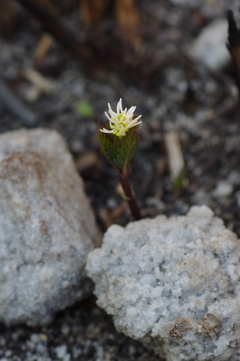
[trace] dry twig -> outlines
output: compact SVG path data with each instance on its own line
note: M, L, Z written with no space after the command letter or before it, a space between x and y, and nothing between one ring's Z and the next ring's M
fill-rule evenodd
M176 188L181 188L183 182L184 172L184 161L181 148L180 141L179 137L177 132L173 131L166 133L165 138L165 142L168 158L169 167L171 178Z

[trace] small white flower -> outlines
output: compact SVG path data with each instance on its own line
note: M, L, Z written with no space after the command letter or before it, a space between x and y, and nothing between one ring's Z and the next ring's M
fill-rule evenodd
M133 119L134 114L136 107L137 106L132 106L128 111L126 107L123 111L122 104L122 99L120 99L117 105L117 112L114 112L111 107L109 103L108 102L109 114L106 111L105 114L109 121L109 125L111 129L112 130L108 130L104 128L99 130L105 133L110 133L114 134L119 137L121 137L125 136L128 130L133 127L134 127L142 122L137 120L141 119L141 115Z

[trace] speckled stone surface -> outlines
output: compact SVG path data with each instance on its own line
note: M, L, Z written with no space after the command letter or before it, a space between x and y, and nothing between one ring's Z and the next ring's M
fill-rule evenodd
M91 287L90 283L86 279L85 264L87 255L93 248L99 237L93 214L88 200L84 192L83 184L75 169L71 156L61 136L56 131L42 130L31 131L21 130L16 132L6 133L0 136L0 321L9 324L27 323L29 325L45 324L51 320L55 312L68 306L89 294Z
M235 234L225 228L222 221L213 215L212 211L205 206L191 208L187 215L168 218L161 216L130 223L125 228L115 225L111 226L105 235L102 247L91 252L88 258L87 268L88 274L95 283L95 293L98 298L98 305L112 315L117 330L123 332L127 335L142 342L168 361L180 361L187 360L201 361L226 360L237 361L240 357L239 339L240 335L240 288L239 284L240 272L240 244Z

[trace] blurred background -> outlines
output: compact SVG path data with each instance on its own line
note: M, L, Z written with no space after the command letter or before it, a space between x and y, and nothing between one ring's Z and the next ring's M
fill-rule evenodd
M142 115L141 142L132 164L131 179L139 202L145 216L153 216L160 213L171 214L185 214L191 204L207 204L226 221L227 225L240 233L240 225L238 221L240 198L240 177L238 160L240 143L238 92L234 82L232 64L226 47L227 39L227 26L226 13L230 5L238 21L238 1L199 0L0 0L0 133L24 127L44 127L57 129L66 140L79 172L85 180L86 190L91 200L99 224L104 231L113 221L125 225L132 218L121 196L119 182L114 170L99 153L96 134L98 123L104 124L108 101L114 108L121 96L124 107L137 106L137 113ZM171 144L177 147L179 154L178 162L180 169L174 170L171 165ZM170 132L170 144L168 138Z

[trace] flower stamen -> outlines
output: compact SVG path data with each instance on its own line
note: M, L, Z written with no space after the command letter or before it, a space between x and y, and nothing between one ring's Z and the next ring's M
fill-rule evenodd
M111 129L111 130L104 128L99 130L103 132L104 133L110 133L114 134L119 137L121 137L125 136L128 130L133 127L134 127L142 122L138 120L141 118L141 115L135 118L133 118L136 107L137 106L132 106L128 111L126 107L123 111L122 104L122 99L120 99L117 105L117 112L113 111L110 104L108 102L108 114L106 111L105 114L106 116L109 121L109 125Z

